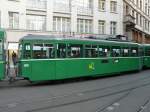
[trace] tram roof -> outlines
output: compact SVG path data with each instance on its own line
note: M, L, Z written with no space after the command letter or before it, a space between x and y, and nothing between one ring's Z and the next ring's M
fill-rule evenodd
M106 43L110 43L111 45L111 43L116 44L114 43L119 44L127 44L140 45L140 44L132 42L130 42L122 41L124 42L120 41L107 40L101 39L96 39L82 38L78 38L68 37L70 36L66 37L67 36L64 37L61 35L62 36L58 35L34 35L30 34L26 36L25 36L19 40L21 41L25 40L26 41L30 41L34 40L32 41L37 40L38 42L38 40L42 41L41 40L45 41L45 40L60 41L74 41L85 42L83 41L90 42L100 42L104 43L102 42Z

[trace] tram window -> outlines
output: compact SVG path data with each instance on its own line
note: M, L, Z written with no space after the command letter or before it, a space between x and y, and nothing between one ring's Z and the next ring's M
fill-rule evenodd
M18 57L21 58L22 52L22 46L23 45L19 44L19 50Z
M146 48L145 52L145 56L150 56L150 48Z
M138 49L136 48L131 48L131 56L135 57L138 56Z
M33 47L33 57L34 59L38 59L43 58L43 49L42 51L43 47L43 44L34 44Z
M54 58L54 49L52 44L34 44L33 47L33 58L36 59L41 59L50 58Z
M66 44L57 44L57 57L60 58L66 58Z
M99 50L99 56L102 57L110 57L110 49L106 47L101 47L100 45Z
M98 49L96 45L86 45L85 48L85 57L94 57L92 58L98 57Z
M26 59L30 59L31 57L31 48L30 44L25 44L24 49L24 53L23 57Z
M55 53L54 48L52 44L45 44L43 47L43 58L54 58L55 57Z
M73 58L78 58L82 57L82 52L83 46L81 45L75 44L72 44L68 45L68 57Z
M144 52L143 48L140 48L139 50L139 54L140 56L144 56Z
M128 57L129 55L129 49L122 49L122 56L124 57Z
M99 50L99 56L102 57L103 57L103 48L100 48L100 46L98 52Z
M4 59L3 58L2 54L0 54L0 60Z
M0 40L0 54L2 54L2 40Z
M113 48L111 52L111 56L113 57L117 57L121 56L121 49L117 48Z

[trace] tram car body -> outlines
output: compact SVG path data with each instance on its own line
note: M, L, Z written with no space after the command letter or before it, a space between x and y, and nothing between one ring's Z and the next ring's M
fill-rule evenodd
M5 76L5 65L6 67L5 54L4 45L5 41L6 37L5 39L6 35L5 30L1 29L0 30L0 80L3 80Z
M144 44L142 45L143 49L142 47L143 51L143 67L146 68L150 68L150 44Z
M31 81L57 80L71 78L83 77L90 76L94 77L96 76L100 76L115 75L113 74L129 71L141 70L142 68L142 64L143 62L140 55L139 50L141 48L139 44L135 43L127 42L121 42L101 40L87 39L74 39L60 38L53 36L31 35L29 35L22 38L19 43L19 75L22 77Z

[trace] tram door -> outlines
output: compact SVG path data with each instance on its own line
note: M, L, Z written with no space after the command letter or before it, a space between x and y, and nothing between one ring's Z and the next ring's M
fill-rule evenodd
M12 57L13 53L17 54L15 55L18 56L18 43L8 43L8 47L7 56L8 66L10 70L9 71L8 75L13 76L11 75L16 75L15 72L15 67L14 66Z

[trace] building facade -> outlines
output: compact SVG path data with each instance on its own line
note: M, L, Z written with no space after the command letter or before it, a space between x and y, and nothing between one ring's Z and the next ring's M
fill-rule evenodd
M124 15L123 19L124 23L124 34L128 36L130 40L140 43L150 43L150 0L124 0L123 7L124 5L123 17Z
M10 45L18 42L19 39L25 35L30 34L45 34L43 35L52 34L71 34L69 35L78 34L123 34L123 1L121 0L1 0L0 3L0 26L1 28L5 28L7 32L7 41Z

